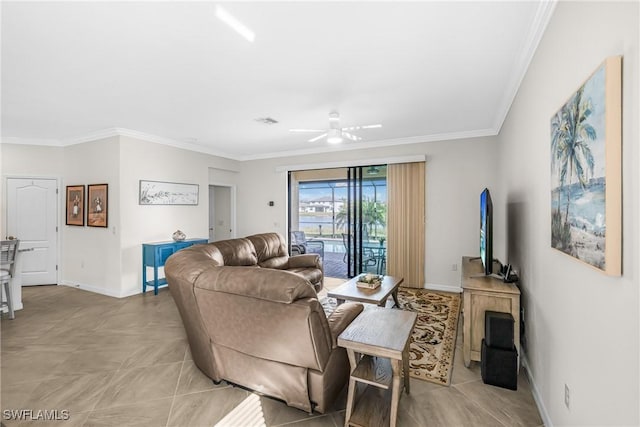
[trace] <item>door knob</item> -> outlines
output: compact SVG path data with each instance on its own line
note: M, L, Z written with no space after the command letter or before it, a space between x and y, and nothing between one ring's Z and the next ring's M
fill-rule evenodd
M17 238L13 236L7 236L6 239L9 240L16 240Z

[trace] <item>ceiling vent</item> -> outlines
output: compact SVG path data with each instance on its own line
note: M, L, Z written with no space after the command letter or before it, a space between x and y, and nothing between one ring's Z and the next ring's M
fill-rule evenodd
M255 121L268 125L278 124L278 121L270 117L265 117L263 118L256 118Z

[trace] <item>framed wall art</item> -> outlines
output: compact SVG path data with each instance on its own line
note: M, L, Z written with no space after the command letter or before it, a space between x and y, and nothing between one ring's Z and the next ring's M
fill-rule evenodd
M622 267L622 190L621 155L622 91L621 56L607 58L551 118L551 246L609 275L620 276Z
M88 186L87 220L87 225L91 227L108 227L108 184L94 184Z
M167 182L140 180L139 185L139 205L198 205L199 189L199 184L191 184Z
M83 185L73 185L71 186L66 186L66 225L77 226L84 226L85 186Z

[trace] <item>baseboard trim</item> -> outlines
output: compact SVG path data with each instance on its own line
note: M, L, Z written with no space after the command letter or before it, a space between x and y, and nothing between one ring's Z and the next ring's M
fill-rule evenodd
M460 286L448 285L429 283L425 283L424 288L427 289L437 291L449 292L454 293L462 293L462 289Z
M60 285L84 290L108 296L117 298L121 298L120 294L111 290L106 289L78 282L66 280L60 281Z
M526 370L527 375L531 389L533 397L544 424L545 427L553 427L553 423L545 406L543 400L531 371L526 354L521 347L521 361L523 366Z
M118 298L124 298L143 293L139 288L124 290L120 292L113 292L115 291L78 282L66 280L62 280L58 285L71 287L80 289L96 293L107 296ZM153 287L148 286L146 292L153 292Z

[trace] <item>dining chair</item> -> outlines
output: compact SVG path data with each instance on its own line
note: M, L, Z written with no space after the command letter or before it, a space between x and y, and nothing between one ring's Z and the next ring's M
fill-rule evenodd
M0 242L0 280L1 284L0 289L0 301L2 298L2 290L4 290L6 302L3 301L0 306L2 308L7 307L8 311L9 319L15 319L11 288L11 280L14 276L15 272L15 261L19 245L19 240L5 240Z

